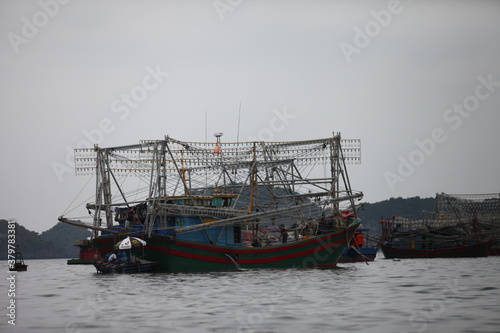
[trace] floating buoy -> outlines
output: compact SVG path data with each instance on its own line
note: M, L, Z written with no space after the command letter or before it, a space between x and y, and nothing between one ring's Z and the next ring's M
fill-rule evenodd
M393 261L400 261L400 259L398 258L394 258Z

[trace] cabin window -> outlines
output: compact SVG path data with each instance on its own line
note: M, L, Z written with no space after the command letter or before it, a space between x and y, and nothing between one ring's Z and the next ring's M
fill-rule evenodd
M215 197L212 201L212 206L218 207L222 206L222 198L218 197Z

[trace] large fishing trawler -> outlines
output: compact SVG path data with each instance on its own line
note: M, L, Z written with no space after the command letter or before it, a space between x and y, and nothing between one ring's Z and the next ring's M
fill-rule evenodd
M105 148L75 149L76 175L91 175L96 177L95 201L86 205L93 223L86 223L61 215L58 220L93 230L92 242L104 259L117 242L129 236L142 239L147 243L136 256L156 263L159 270L169 272L207 271L264 268L334 267L360 224L354 201L362 199L363 193L352 191L345 164L360 164L360 141L356 139L341 139L340 133L324 139L286 142L249 142L221 143L221 133L216 133L216 143L180 141L167 136L163 140L145 141L133 145Z

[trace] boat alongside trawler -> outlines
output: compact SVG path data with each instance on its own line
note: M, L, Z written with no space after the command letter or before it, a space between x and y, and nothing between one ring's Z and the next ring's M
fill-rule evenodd
M369 262L375 260L378 251L378 247L376 244L375 238L371 236L369 232L371 230L364 228L358 228L355 233L353 238L351 240L350 246L346 248L338 262L339 263Z
M116 250L116 244L130 236L144 241L142 248L129 248L129 254L135 258L136 267L141 271L141 263L151 263L148 269L167 272L186 272L273 268L334 267L347 248L360 224L355 202L362 198L362 193L351 190L346 164L360 162L360 141L351 139L341 139L340 134L321 139L283 142L251 142L221 143L219 133L216 144L180 141L169 137L126 146L74 150L77 175L92 175L96 177L95 201L86 205L92 216L92 223L85 223L63 216L58 220L94 230L91 242L103 259ZM130 272L103 260L93 263L100 272ZM128 260L119 265L131 265L132 261Z

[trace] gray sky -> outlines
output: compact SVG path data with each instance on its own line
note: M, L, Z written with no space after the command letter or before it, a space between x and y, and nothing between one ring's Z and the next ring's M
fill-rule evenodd
M71 0L10 1L0 0L0 104L2 112L1 145L1 218L14 218L29 229L41 232L54 225L88 180L74 175L67 150L97 142L102 146L131 144L143 139L161 139L165 135L187 141L204 141L206 111L210 141L214 132L224 132L223 141L236 141L239 105L241 101L240 140L293 140L324 137L340 131L344 138L360 138L362 143L362 165L352 165L349 170L353 187L365 193L364 201L373 202L395 197L434 196L436 192L457 193L500 193L500 160L498 144L500 139L500 1L245 1L234 0L174 1L89 1ZM93 183L89 185L74 203L85 202L93 193Z

